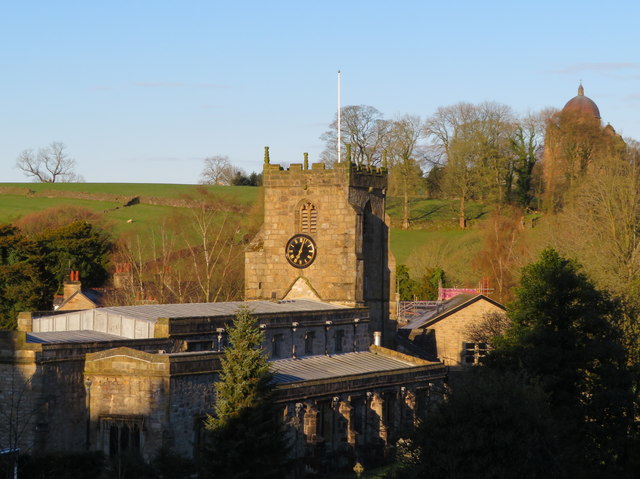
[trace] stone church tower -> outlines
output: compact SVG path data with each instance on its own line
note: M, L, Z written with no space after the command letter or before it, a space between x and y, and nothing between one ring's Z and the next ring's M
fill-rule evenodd
M268 148L265 148L265 161L263 173L264 199L264 224L245 252L245 300L271 299L275 300L310 299L353 307L369 307L372 331L382 331L384 344L391 344L396 326L390 320L390 299L394 297L395 262L389 250L389 225L385 210L387 179L386 169L358 166L348 161L327 169L323 163L315 163L309 169L306 154L304 164L291 164L287 170L276 164L270 164Z

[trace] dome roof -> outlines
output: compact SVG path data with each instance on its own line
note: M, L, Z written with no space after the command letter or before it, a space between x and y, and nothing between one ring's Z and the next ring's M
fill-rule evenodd
M578 95L569 100L564 107L562 111L574 111L582 114L586 114L591 115L599 119L601 118L599 110L595 102L589 98L584 95L584 89L581 83L578 89Z

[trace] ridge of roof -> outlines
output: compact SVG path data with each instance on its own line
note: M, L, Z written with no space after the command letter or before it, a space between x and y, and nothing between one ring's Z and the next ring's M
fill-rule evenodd
M478 300L483 299L504 310L507 310L502 304L480 293L476 294L465 293L456 296L446 301L444 309L440 310L436 310L435 314L422 319L413 324L409 323L401 329L415 329L431 325L478 301Z

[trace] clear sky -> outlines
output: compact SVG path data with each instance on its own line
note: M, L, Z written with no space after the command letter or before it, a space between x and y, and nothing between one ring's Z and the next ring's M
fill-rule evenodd
M439 107L461 102L497 101L522 114L550 106L561 108L575 94L582 79L586 94L598 104L604 122L610 122L621 135L640 139L640 2L634 1L390 1L180 1L0 0L0 182L27 181L14 163L22 149L43 147L54 141L64 142L87 182L197 183L204 157L221 154L249 172L261 170L264 146L270 146L272 163L301 162L304 151L315 161L324 147L319 138L336 114L336 70L342 70L342 105L372 104L388 118L407 113L428 117Z

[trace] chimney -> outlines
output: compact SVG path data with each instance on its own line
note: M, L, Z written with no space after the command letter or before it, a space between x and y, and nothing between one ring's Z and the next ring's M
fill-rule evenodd
M381 346L381 341L382 333L379 331L374 331L373 335L374 337L374 345L377 346Z
M65 281L64 286L64 290L63 292L65 301L67 299L75 293L81 290L81 283L79 280L79 271L71 271L69 276L69 280Z

